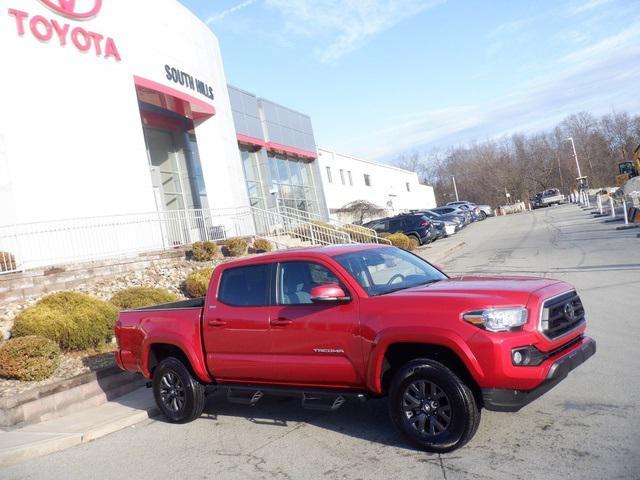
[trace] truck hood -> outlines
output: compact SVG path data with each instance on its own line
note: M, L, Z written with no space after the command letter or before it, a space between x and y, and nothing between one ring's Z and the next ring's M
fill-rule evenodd
M531 294L539 290L544 289L563 282L556 280L535 277L515 276L486 277L470 276L460 276L451 278L434 283L398 291L387 295L401 297L424 297L455 298L462 303L474 303L497 306L502 305L526 305ZM571 288L567 283L567 290Z

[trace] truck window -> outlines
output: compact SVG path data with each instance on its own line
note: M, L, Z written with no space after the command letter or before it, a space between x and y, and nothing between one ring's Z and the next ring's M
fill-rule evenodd
M270 265L265 264L228 269L223 272L219 290L218 299L223 303L234 306L264 306L269 304L269 277Z
M312 304L310 290L317 286L325 284L342 284L335 274L325 267L319 264L310 262L285 262L280 264L278 279L278 303L282 305L289 305Z
M395 291L427 284L442 280L447 277L419 257L394 247L383 248L345 254L334 257L353 277L369 295L380 295Z

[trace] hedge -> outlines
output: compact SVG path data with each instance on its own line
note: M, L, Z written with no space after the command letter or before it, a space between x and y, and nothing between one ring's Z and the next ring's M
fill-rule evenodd
M211 241L199 241L192 244L192 258L196 261L202 262L206 261L210 261L214 259L217 255L219 251L219 248L217 244Z
M258 238L254 240L253 244L253 248L256 252L260 251L264 252L268 252L272 251L273 248L272 243L265 239Z
M212 268L206 268L193 271L188 276L185 282L185 290L188 295L193 298L197 298L205 296L207 291L210 280L214 269Z
M179 300L179 296L165 289L161 288L132 287L118 291L109 301L121 309L132 309L172 302Z
M417 247L417 240L413 239L402 233L396 233L392 234L382 235L390 241L392 245L405 250L412 251Z
M229 256L235 257L244 255L247 253L248 245L248 241L242 238L237 237L235 238L230 238L225 241L225 246Z
M46 296L17 316L12 331L12 336L17 337L36 335L44 337L56 342L62 350L80 350L96 347L113 339L114 328L118 313L118 307L109 302L105 302L85 294L74 292L62 292Z
M48 378L53 374L60 364L60 347L53 341L39 336L26 336L11 339L0 346L0 377L24 381L40 381Z

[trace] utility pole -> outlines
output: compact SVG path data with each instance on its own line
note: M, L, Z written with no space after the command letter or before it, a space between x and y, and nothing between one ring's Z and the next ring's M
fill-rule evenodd
M456 177L452 175L452 179L455 193L456 201L459 201L458 193L455 178Z

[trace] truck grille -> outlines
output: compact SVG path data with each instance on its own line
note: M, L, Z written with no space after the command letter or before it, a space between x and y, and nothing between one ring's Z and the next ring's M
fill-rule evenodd
M573 291L548 300L544 302L541 318L541 329L543 334L548 338L553 340L569 332L577 327L585 321L585 313L584 308L580 299L576 292Z

